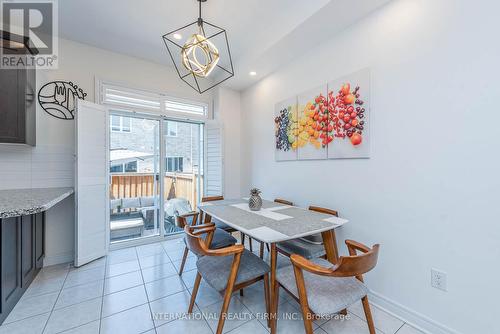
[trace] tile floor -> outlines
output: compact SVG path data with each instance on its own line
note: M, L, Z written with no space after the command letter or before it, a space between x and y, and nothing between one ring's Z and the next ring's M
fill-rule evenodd
M222 299L220 295L206 284L201 284L193 317L185 317L196 273L194 256L189 257L182 278L177 275L184 246L181 239L113 251L106 258L97 260L80 268L75 268L68 264L44 267L30 287L0 328L0 334L77 333L81 334L108 333L132 334L141 333L185 333L210 334L215 332L217 320L213 317L219 313ZM245 289L243 298L236 293L231 302L230 313L239 316L226 320L224 331L233 334L267 334L268 329L262 315L265 309L263 287L260 283ZM315 334L363 334L368 332L361 304L357 304L349 309L350 320L315 321ZM281 292L279 310L278 333L304 333L298 304L287 296L285 292ZM378 334L423 334L402 321L373 306L372 310ZM289 260L280 256L278 265L287 265Z

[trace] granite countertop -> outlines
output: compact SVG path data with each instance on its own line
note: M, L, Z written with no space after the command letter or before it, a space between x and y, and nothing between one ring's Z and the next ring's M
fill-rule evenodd
M74 190L68 187L69 188L44 188L22 189L0 190L0 219L19 216L34 214L45 211L49 209L64 199L73 194Z

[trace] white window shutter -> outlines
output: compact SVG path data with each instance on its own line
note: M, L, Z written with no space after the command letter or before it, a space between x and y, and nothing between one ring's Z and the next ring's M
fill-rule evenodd
M223 129L221 125L213 120L205 123L205 166L206 165L204 183L204 192L205 196L213 196L224 195L223 173L224 169L223 148Z

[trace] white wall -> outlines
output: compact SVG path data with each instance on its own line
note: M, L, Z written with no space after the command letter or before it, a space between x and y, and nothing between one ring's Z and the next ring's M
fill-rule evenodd
M500 121L498 102L500 95L500 46L494 37L500 26L498 16L500 5L494 1L440 0L396 0L254 85L242 93L242 166L243 170L242 193L254 186L261 188L266 198L280 196L304 206L312 203L336 209L351 222L338 234L339 241L350 238L369 244L381 243L380 263L368 277L368 285L374 292L373 300L434 332L497 333L498 306L494 302L500 294L498 283L500 251L499 199L500 179L499 139L497 126ZM285 162L274 161L273 104L290 96L365 67L371 68L371 118L372 148L371 159ZM448 291L444 292L430 287L430 271L433 266L448 273Z
M220 87L217 91L215 98L215 119L223 123L224 143L224 194L226 198L237 198L241 196L241 100L241 93L227 88Z
M46 83L55 80L71 81L83 88L88 95L86 100L95 101L95 82L96 78L124 84L134 87L167 93L171 95L211 103L214 98L213 91L200 95L181 81L173 68L114 53L71 41L59 40L59 70L46 70L37 72L37 90ZM0 145L0 189L74 186L74 121L59 120L47 114L37 105L37 147ZM73 256L74 238L74 217L72 213L72 197L48 212L46 263L51 264L71 260ZM237 171L233 173L228 171L239 170L239 158L234 165L232 157L237 156L239 152L239 141L226 143L227 152L230 156L228 160L226 185L227 193L231 195L239 194L240 186L240 177ZM225 123L239 121L239 108L233 111L225 108L227 98L230 102L239 97L239 93L228 90L222 93L222 108L219 114L219 119L231 137L236 130Z

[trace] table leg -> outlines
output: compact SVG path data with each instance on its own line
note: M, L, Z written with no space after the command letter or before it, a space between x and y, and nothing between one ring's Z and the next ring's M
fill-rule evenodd
M322 232L322 236L325 249L327 258L328 261L334 264L337 264L339 259L337 243L336 238L335 232L333 229L328 231ZM343 315L347 315L347 309L344 309L339 312Z
M326 254L327 258L328 261L334 264L336 264L339 260L337 244L336 239L335 232L333 229L328 231L322 232L322 236Z
M276 324L277 320L276 307L279 301L275 300L277 291L276 286L278 284L276 281L277 254L276 244L271 242L270 247L270 271L271 269L270 276L270 282L271 304L269 318L272 320L270 321L271 327L271 332L272 334L276 333Z
M205 215L205 217L203 222L200 223L204 224L208 224L211 223L212 217L210 215L205 213L204 217Z

